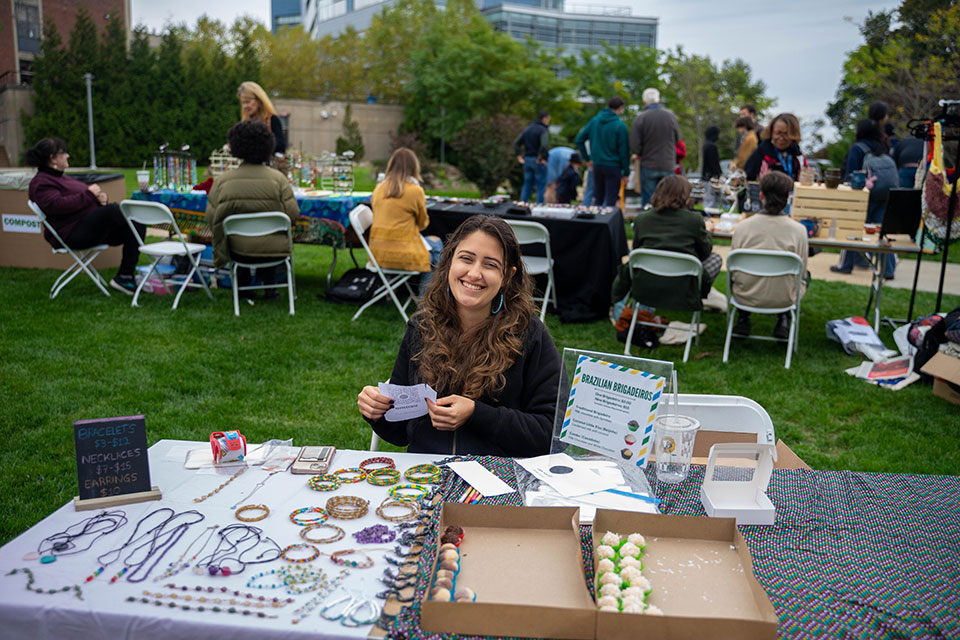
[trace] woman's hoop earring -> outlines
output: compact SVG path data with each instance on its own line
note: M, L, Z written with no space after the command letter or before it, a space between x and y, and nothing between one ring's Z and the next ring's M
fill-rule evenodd
M496 309L492 309L493 305L491 303L491 315L496 315L501 310L503 306L504 298L502 292L499 297L499 302Z

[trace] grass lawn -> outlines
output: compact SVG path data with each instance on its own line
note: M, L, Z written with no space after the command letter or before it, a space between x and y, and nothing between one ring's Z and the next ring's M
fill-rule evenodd
M74 420L145 413L150 444L165 437L205 441L211 431L238 428L254 443L269 438L292 438L296 444L333 444L342 448L366 449L371 432L356 410L356 395L362 386L388 378L404 328L393 306L374 306L357 323L350 320L355 308L318 301L331 259L330 248L298 245L294 251L299 293L295 318L286 313L286 299L242 308L240 318L233 317L230 290L215 290L213 303L200 293L188 293L177 312L170 311L171 297L144 295L140 308L132 309L126 296L104 297L85 277L76 279L53 301L46 299L55 271L0 268L0 433L7 444L0 453L0 464L5 474L0 493L7 515L0 522L0 543L6 542L70 499L77 492L71 424ZM872 387L842 372L861 361L824 337L824 321L862 312L867 289L846 284L814 282L805 300L799 353L789 371L783 368L784 348L763 341L737 343L726 366L721 361L724 316L710 313L704 319L710 327L692 353L709 356L677 364L683 392L744 395L757 401L770 412L778 435L815 468L946 474L960 468L957 408L933 396L928 385L916 384L898 393ZM623 350L607 320L566 326L550 315L546 321L557 345L617 353ZM905 315L908 291L887 289L884 312ZM680 361L683 346L657 348L651 357ZM917 307L920 314L932 309L934 295L919 293ZM756 319L755 332L772 331L773 319ZM337 264L338 275L353 265L343 256ZM957 297L944 300L947 310L960 304ZM892 345L888 329L882 336Z

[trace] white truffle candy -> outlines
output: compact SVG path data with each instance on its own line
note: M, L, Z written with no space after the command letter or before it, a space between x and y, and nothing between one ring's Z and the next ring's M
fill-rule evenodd
M601 596L607 596L620 597L620 589L619 585L610 583L602 585L600 589Z
M618 588L622 581L620 576L614 572L608 572L601 575L598 581L600 585L614 584L618 586Z
M612 612L619 612L619 607L616 605L607 605L599 607L599 611Z
M636 580L643 578L641 571L635 567L630 567L622 568L620 575L622 581L630 584L630 586L634 586Z
M644 613L648 615L657 615L661 616L664 615L661 609L660 609L654 605L648 605Z
M630 599L628 600L624 600L622 608L622 612L632 614L640 614L644 613L644 604L636 599Z
M630 556L620 559L620 563L621 570L627 568L635 568L641 570L643 569L643 565L642 561L637 558L632 557L628 557Z
M598 559L611 559L615 557L615 550L611 546L607 545L599 545L596 549L596 555Z
M608 559L603 559L598 562L597 567L597 571L598 575L601 574L615 571L615 566L612 560Z
M626 542L621 546L619 550L620 556L624 558L629 557L636 557L640 555L641 551L634 543Z
M648 588L646 589L636 583L637 582L631 584L633 585L622 590L621 596L624 598L634 598L643 600L649 590L649 582L647 581ZM645 581L647 578L641 578Z
M608 531L603 536L601 540L603 545L607 545L613 547L615 547L620 544L621 540L620 536L618 534Z
M638 533L634 533L627 536L627 541L641 549L645 547L646 545L645 539L643 535Z
M600 608L613 606L619 611L619 601L617 597L611 596L604 596L599 599L598 604Z

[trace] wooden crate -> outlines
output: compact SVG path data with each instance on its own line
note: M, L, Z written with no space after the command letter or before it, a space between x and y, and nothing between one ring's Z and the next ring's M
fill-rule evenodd
M832 226L836 228L836 235L850 231L862 233L866 217L869 191L865 190L854 190L844 185L834 189L828 189L821 185L805 186L795 183L794 195L791 214L794 219L816 219L820 221L821 230L818 236L826 236Z

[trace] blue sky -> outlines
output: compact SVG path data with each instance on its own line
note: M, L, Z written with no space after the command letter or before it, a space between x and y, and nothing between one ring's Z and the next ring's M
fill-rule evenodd
M804 118L823 117L828 102L832 100L841 77L845 54L862 43L858 28L868 12L895 8L901 3L876 0L806 0L800 3L777 0L738 0L734 2L718 2L714 0L567 0L569 5L583 5L629 7L633 15L659 17L658 46L662 49L682 45L686 51L708 56L717 61L739 57L749 64L755 75L766 83L769 95L777 98L776 111L790 111ZM203 13L228 23L246 13L269 25L270 0L166 0L160 1L132 0L133 24L143 23L152 30L161 30L165 23L172 21L193 23Z

